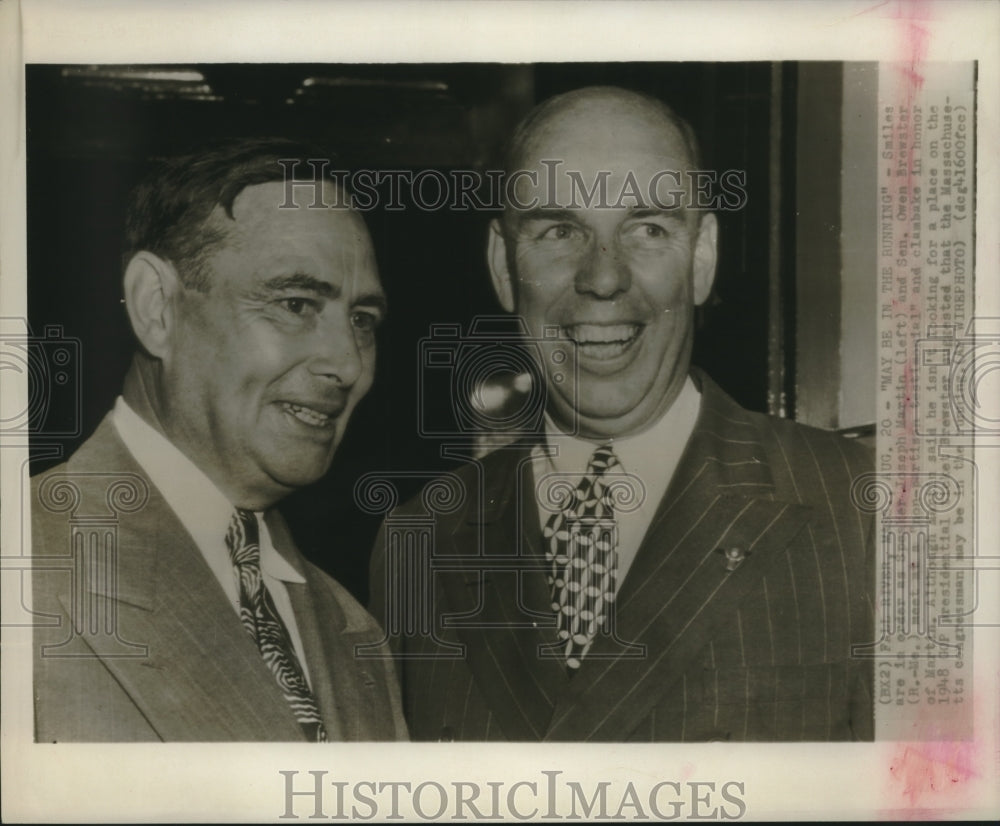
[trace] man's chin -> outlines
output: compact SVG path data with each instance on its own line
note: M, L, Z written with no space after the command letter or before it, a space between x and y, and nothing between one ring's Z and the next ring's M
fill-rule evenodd
M303 459L297 462L286 456L280 461L271 463L267 470L268 475L276 485L284 490L284 495L317 482L325 476L331 465L332 457L320 459Z
M564 403L550 408L550 415L561 430L568 434L590 439L604 439L625 437L642 431L652 424L651 417L639 405L583 404L577 410Z
M614 394L615 386L609 382L590 382L583 379L578 386L578 396L574 398L565 393L549 399L548 413L565 432L578 434L597 433L608 436L619 435L620 429L632 427L636 421L642 418L643 397L635 398L620 398Z

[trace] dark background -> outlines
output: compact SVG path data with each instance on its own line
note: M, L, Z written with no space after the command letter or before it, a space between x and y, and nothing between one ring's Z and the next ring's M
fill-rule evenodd
M131 357L132 339L120 300L120 248L125 198L149 157L176 152L214 137L275 135L308 140L333 148L346 169L494 169L505 135L533 104L553 94L594 83L619 85L660 96L696 127L707 168L746 170L749 199L746 209L720 214L720 258L714 295L699 314L694 359L745 407L764 411L768 405L768 347L769 243L793 243L794 180L771 167L771 112L772 64L405 64L384 65L226 64L133 68L199 72L192 81L172 74L161 80L125 76L121 67L28 65L26 72L28 220L28 303L30 328L38 337L48 325L61 325L63 336L79 340L79 360L69 385L51 392L34 422L32 473L55 464L50 446L61 446L64 459L89 436L112 405ZM366 214L390 308L380 339L375 386L356 411L328 476L280 505L304 554L364 600L367 596L367 562L379 520L356 508L351 491L358 476L370 471L440 471L450 463L439 455L440 442L417 435L418 343L432 323L453 322L466 327L474 315L500 312L492 294L485 262L486 225L494 213L443 209L431 212L410 208L400 211L374 210ZM782 180L782 232L772 233L769 186ZM782 67L784 95L794 90L795 66ZM422 483L417 479L401 485L406 495Z

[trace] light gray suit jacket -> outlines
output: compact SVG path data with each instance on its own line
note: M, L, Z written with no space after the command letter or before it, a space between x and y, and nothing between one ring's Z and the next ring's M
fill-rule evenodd
M37 614L33 655L36 741L297 741L304 737L274 678L195 543L117 435L109 415L68 462L32 479L32 522L34 567L33 611ZM267 522L276 550L305 578L305 584L287 584L319 708L330 740L395 740L407 738L394 673L388 659L355 659L355 646L377 642L382 636L377 624L347 591L300 555L279 515L271 513Z

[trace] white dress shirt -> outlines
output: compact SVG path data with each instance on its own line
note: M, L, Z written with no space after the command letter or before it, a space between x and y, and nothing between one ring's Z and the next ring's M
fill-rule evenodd
M122 398L118 396L113 412L113 422L121 439L188 532L222 587L234 611L239 615L239 596L237 575L226 544L226 536L235 508L201 470L164 436L140 417ZM307 680L309 673L299 632L285 583L305 583L304 579L275 549L261 513L256 514L259 530L261 571L263 580L286 627Z
M642 503L636 510L617 510L615 515L618 529L618 564L617 587L621 586L669 484L695 426L700 406L700 394L688 376L676 400L663 416L650 428L635 436L608 439L596 442L564 434L546 414L546 432L547 446L538 445L532 450L533 468L536 485L548 474L556 473L563 477L570 476L577 480L585 474L592 455L599 445L610 444L621 465L612 473L625 473L638 478L643 492ZM539 506L540 528L544 528L551 512Z

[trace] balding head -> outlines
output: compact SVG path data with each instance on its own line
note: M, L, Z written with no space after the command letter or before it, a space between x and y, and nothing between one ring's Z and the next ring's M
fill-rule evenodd
M649 428L670 408L687 376L693 336L693 309L708 297L715 271L716 221L694 198L693 177L698 168L698 149L691 128L666 105L645 95L610 87L591 87L555 97L536 108L515 131L508 154L504 217L491 223L488 257L495 290L503 308L519 314L534 341L547 386L547 409L554 422L567 433L577 431L593 440L628 436ZM575 344L576 370L567 370L551 350L569 340Z
M699 169L699 148L693 129L666 104L645 94L614 87L588 87L548 99L533 110L517 127L505 151L504 229L509 232L520 215L539 207L551 209L596 205L602 208L687 208L690 219L698 222L700 215L690 208L695 202L694 171Z
M696 135L688 122L676 114L667 104L649 95L612 86L595 86L571 91L548 99L537 106L519 123L510 139L504 157L504 167L507 173L531 166L547 144L569 136L584 137L595 142L603 141L612 146L621 139L623 131L642 130L661 134L665 145L674 151L681 149L680 157L688 168L699 168L700 152Z

